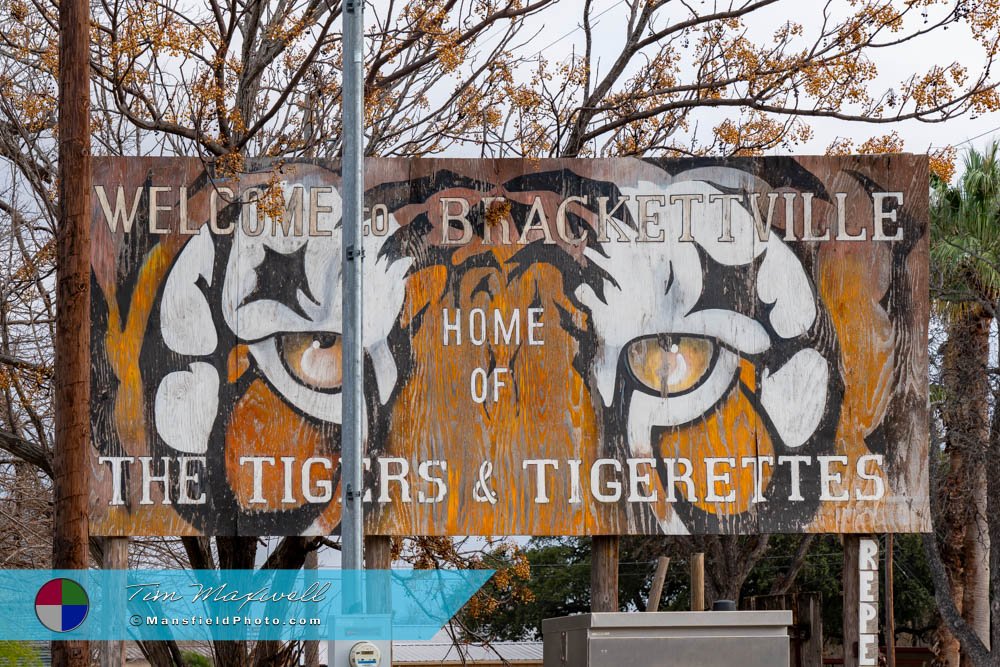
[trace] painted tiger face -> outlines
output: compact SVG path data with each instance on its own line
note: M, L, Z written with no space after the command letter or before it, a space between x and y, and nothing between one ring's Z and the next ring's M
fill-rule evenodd
M292 219L273 220L251 215L258 225L237 224L231 236L213 236L206 225L185 244L168 275L159 304L158 339L174 359L184 357L186 368L168 371L158 379L153 409L157 434L166 456L194 455L207 457L206 479L216 508L224 507L234 514L218 518L225 523L235 518L239 532L330 532L339 522L339 486L340 428L342 420L342 248L339 217L342 200L321 169L306 169L280 185ZM364 279L368 293L378 295L378 307L365 308L363 343L367 381L378 389L369 393L363 428L388 401L398 381L398 369L387 342L402 305L408 259L391 259L382 250L398 225L392 216L379 221L383 234L364 236ZM293 226L311 225L310 235ZM256 192L250 187L243 196L253 198ZM226 359L225 368L212 360ZM209 445L225 441L224 449Z
M648 497L658 523L668 532L728 532L747 522L747 529L779 503L766 503L768 495L786 493L795 501L816 504L814 471L781 457L809 454L832 445L840 405L833 378L838 374L835 338L808 272L776 228L762 241L744 196L729 202L727 195L761 191L762 183L748 172L710 166L622 188L622 194L640 202L654 193L661 204L656 228L665 242L642 242L640 226L650 221L646 211L637 211L636 222L631 222L631 241L586 248L586 257L603 275L598 284L582 284L575 292L590 314L597 342L591 374L603 407L607 453L651 460L657 472Z
M583 259L561 251L545 255L543 243L473 255L468 270L460 249L416 264L389 243L401 225L389 214L383 236L366 235L365 290L379 298L365 309L366 376L378 391L367 391L365 424L390 425L389 454L400 456L400 429L414 405L393 416L393 392L428 397L422 375L400 378L399 364L407 364L407 351L388 341L404 312L428 308L418 296L425 272L444 265L471 295L496 281L499 301L510 301L518 265L549 266L576 287L574 299L589 315L589 325L574 334L587 356L582 365L591 378L606 455L621 458L678 459L675 469L659 464L653 490L664 502L651 504L653 519L667 532L719 531L721 522L757 521L769 508L763 498L792 484L791 471L778 465L778 457L808 452L831 440L839 405L828 392L837 354L809 275L790 247L774 231L766 241L759 241L750 210L723 200L726 193L761 190L758 180L736 169L707 168L620 187L617 197L635 202L653 195L668 203L673 195L700 197L699 207L660 206L656 228L663 242L642 242L638 237L649 208L622 211L621 228L634 239L585 246ZM154 404L157 433L168 454L207 455L214 507L230 507L241 531L329 531L339 523L338 470L341 415L341 247L339 225L306 236L272 221L258 229L240 225L230 237L211 236L205 228L185 244L167 278L160 303L158 324L163 344L173 354L191 357L185 368L169 370L158 382ZM337 220L341 201L333 187L312 196L297 195L325 182L326 174L307 171L282 184L285 201L302 208L300 219L307 225L317 210ZM568 174L543 174L501 187L517 209L517 190L600 192L607 185ZM418 198L408 203L407 227L416 230L435 203ZM718 495L704 460L716 460L735 496ZM411 254L436 257L431 234L423 233ZM460 431L449 437L447 461L467 450ZM403 340L423 341L418 322L409 321ZM798 469L797 489L815 488L808 469ZM226 368L212 366L220 345L228 350ZM404 428L404 448L425 439ZM652 520L629 505L630 522ZM523 394L511 405L521 410L531 403ZM450 368L457 363L452 352L439 360ZM448 378L453 373L443 368L433 374ZM556 358L571 359L559 345ZM693 242L676 242L688 232ZM448 395L439 387L430 396ZM428 350L425 363L438 356Z

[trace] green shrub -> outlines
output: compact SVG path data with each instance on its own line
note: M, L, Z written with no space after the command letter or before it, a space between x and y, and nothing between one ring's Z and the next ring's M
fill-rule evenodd
M35 667L41 667L42 663L36 650L31 646L23 642L5 641L0 641L0 666Z
M186 667L213 667L212 661L208 658L198 653L191 651L183 651L181 656Z

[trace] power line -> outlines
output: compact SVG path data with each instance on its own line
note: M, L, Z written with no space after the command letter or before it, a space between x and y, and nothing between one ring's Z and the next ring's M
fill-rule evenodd
M581 562L569 563L548 563L530 564L531 569L540 568L546 568L591 567L591 561L579 561ZM635 565L650 566L656 564L656 560L650 561L625 561L619 562L619 566L631 566Z
M545 50L557 44L578 31L582 30L582 26L578 24L578 25L552 42L551 42L527 58L530 59L539 55ZM619 7L624 4L625 0L621 0L613 4L591 18L592 21L595 21L611 11ZM596 27L595 23L592 27Z
M957 144L954 146L959 146L970 142L980 138L987 135L995 133L1000 131L1000 126L999 126L975 136Z
M973 137L969 138L957 143L950 145L953 147L958 147L976 140L983 137L1000 131L1000 125L994 128L981 133ZM932 146L929 148L942 148L945 146Z

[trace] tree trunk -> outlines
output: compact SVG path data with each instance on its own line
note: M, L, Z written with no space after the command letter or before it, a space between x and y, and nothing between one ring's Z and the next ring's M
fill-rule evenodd
M989 438L989 401L990 389L988 375L990 318L978 309L959 315L951 322L945 347L942 380L946 395L942 413L947 431L946 446L949 461L947 474L938 490L944 529L940 546L942 559L948 570L956 605L969 624L985 642L989 642L988 537L985 515L986 491L985 454ZM937 632L939 660L950 667L966 667L971 664L967 659L960 659L959 644L943 625Z
M710 535L701 537L694 542L706 553L706 604L709 609L716 600L730 600L739 603L742 586L752 570L766 550L770 535L739 536L735 535Z
M216 537L216 545L220 569L240 569L244 570L253 569L258 545L256 537ZM244 667L249 663L247 641L213 641L214 663L216 667Z
M963 547L963 557L965 565L962 608L965 619L988 648L990 647L989 552L989 536L986 515L986 474L984 465L977 465L975 469L970 471L973 493L973 504L975 515L966 531ZM973 663L963 651L961 658L961 667L973 667Z
M183 667L184 663L180 650L176 642L172 641L141 641L137 642L141 652L148 662L154 667Z

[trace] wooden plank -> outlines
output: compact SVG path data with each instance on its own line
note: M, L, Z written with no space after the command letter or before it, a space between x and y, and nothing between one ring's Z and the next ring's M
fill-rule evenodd
M619 540L618 536L593 536L592 541L591 564L591 612L618 612Z

